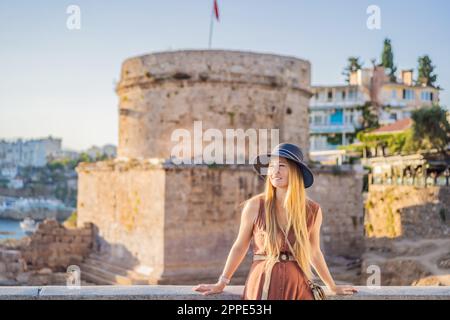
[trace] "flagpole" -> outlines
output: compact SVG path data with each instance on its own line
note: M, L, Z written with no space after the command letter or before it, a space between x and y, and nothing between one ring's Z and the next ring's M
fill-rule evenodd
M211 11L210 28L209 39L208 48L211 49L212 41L213 28L214 12L214 1L213 4Z

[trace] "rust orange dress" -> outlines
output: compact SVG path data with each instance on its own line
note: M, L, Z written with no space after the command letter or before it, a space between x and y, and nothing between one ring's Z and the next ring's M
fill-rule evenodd
M267 300L314 300L313 295L306 281L306 277L298 265L296 261L279 261L274 266L272 270ZM245 285L241 299L245 300L260 300L261 298L265 275L264 270L265 260L259 260L252 263ZM265 216L264 199L261 198L258 215L255 220L253 228L252 247L253 254L265 254L263 247L265 227ZM307 199L307 225L309 232L313 225L319 208L319 204L310 199ZM288 245L285 241L280 229L278 234L282 239L281 253L290 253ZM293 247L295 241L295 235L291 227L287 238Z

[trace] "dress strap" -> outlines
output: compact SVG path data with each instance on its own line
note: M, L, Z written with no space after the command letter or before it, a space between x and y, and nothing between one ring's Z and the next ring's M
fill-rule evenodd
M264 208L264 199L262 198L260 198L259 205L258 214L254 222L255 224L262 225L262 224L264 220L264 214L263 216Z
M313 201L308 201L307 208L307 225L309 229L313 226L317 217L317 214L319 210L320 206L319 204Z

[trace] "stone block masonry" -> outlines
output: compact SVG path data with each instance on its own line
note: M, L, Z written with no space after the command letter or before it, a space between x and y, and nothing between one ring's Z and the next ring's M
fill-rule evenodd
M93 231L92 224L87 223L78 228L66 228L60 224L55 220L48 219L40 223L38 229L32 236L25 238L25 240L17 249L5 248L0 248L0 278L0 282L26 284L60 284L65 283L65 272L70 265L80 265L84 259L88 256L92 249L93 243Z
M263 191L263 180L258 178L249 166L222 166L192 165L176 166L169 163L146 160L83 163L77 168L80 184L78 211L80 226L88 221L94 224L97 231L96 252L110 262L132 270L146 270L150 283L169 284L195 283L200 280L215 280L223 267L230 249L238 233L243 201ZM326 255L359 256L363 249L362 199L361 193L362 179L355 179L355 172L350 168L339 175L321 168L316 168L316 186L307 191L310 196L321 204L324 214L322 245ZM249 254L235 274L234 283L243 283L251 262ZM329 188L347 188L345 194L328 192Z
M450 236L450 187L430 186L426 188L422 188L413 186L400 186L370 185L369 194L366 204L366 216L365 218L366 230L368 237L384 237L395 238L399 237L410 238L441 238Z
M450 285L450 239L449 235L450 227L450 187L428 186L426 188L413 186L370 185L368 198L366 202L365 229L367 236L365 240L366 251L363 256L362 271L372 264L381 268L381 285Z
M65 271L69 265L73 264L77 265L81 263L83 258L87 256L92 248L93 240L93 231L92 224L87 223L79 228L70 229L63 226L55 220L44 220L39 226L37 231L31 237L30 243L22 251L22 257L26 262L29 269L51 268L52 270Z
M27 267L26 268L26 263L22 256L20 251L11 249L0 248L0 281L2 280L4 281L10 279L15 279L20 273L25 271Z
M187 130L193 138L194 121L202 121L202 130L217 129L225 139L221 145L226 145L226 130L248 129L279 130L279 142L290 142L300 145L308 162L309 136L310 62L298 58L259 53L213 50L194 50L156 53L127 59L122 65L121 78L117 88L119 99L119 137L118 156L115 160L91 164L83 163L78 166L78 226L86 222L93 222L96 236L95 259L106 270L122 270L125 275L140 273L145 275L148 284L194 284L200 281L215 281L221 272L230 249L238 233L243 201L263 191L263 182L248 165L173 165L170 160L173 148L179 141L171 141L172 133L178 129ZM361 193L349 172L341 186L332 173L323 173L316 189L312 191L312 198L321 204L327 217L327 251L357 251L359 247L357 232L363 230L359 220L361 211L356 202ZM251 263L250 252L233 277L234 284L243 284ZM348 186L348 190L339 196L333 193L332 200L328 200L327 178L336 187ZM270 135L257 140L257 146L264 152L273 147ZM249 163L249 146L247 141L244 157ZM106 272L100 275L106 280L112 278ZM192 153L188 158L198 158L200 154ZM203 150L212 141L203 141Z
M176 144L170 140L173 130L182 128L192 132L194 121L202 121L204 130L211 128L220 130L225 138L225 129L280 129L280 141L289 141L301 145L305 150L306 158L309 147L308 112L310 94L310 62L296 58L248 52L201 50L156 53L128 59L123 63L121 77L117 90L120 99L119 114L119 138L118 157L137 158L169 158L171 149Z
M351 258L359 258L364 250L364 211L362 191L363 187L363 176L364 172L356 170L352 167L332 168L323 166L312 169L316 173L314 185L307 190L307 194L314 200L320 204L323 212L323 219L321 231L321 246L326 256L345 256Z
M216 279L238 232L242 207L238 205L248 198L260 192L263 183L248 166L236 166L232 168L228 166L176 166L168 164L151 165L146 161L123 162L113 161L108 163L82 164L77 168L80 178L80 189L78 211L80 225L88 221L93 223L98 231L96 250L109 261L130 269L146 270L151 283L193 283L199 279ZM234 277L242 282L249 267L250 260L246 259Z

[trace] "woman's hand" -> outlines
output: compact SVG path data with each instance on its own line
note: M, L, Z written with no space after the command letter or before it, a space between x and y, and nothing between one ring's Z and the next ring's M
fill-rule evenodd
M218 282L215 284L200 284L194 287L193 288L194 291L197 291L205 295L217 294L223 292L223 290L226 286L227 285L222 282Z
M330 289L331 293L337 295L354 295L352 294L358 292L357 289L352 286L348 285L339 285Z

